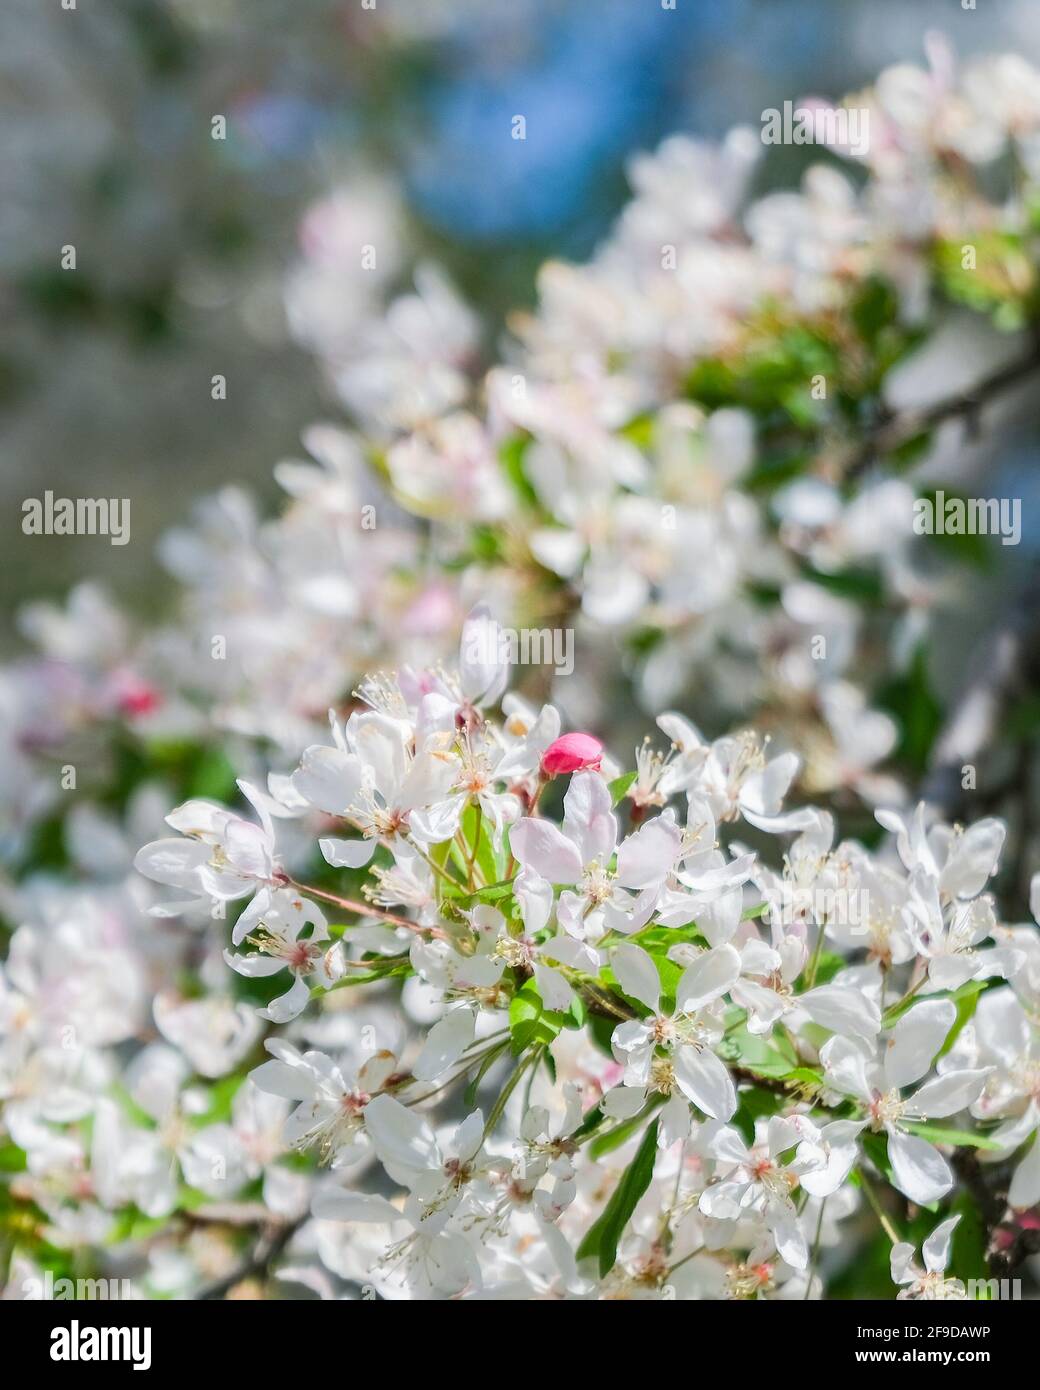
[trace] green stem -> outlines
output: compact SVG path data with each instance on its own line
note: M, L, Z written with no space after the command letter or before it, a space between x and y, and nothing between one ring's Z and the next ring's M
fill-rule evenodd
M817 1224L807 1274L806 1290L803 1301L809 1299L812 1286L812 1281L818 1256L821 1237L824 1211L826 1204L826 1197L821 1201Z
M806 989L810 989L814 986L821 956L825 933L824 928L821 924L817 924L818 935L810 962Z
M410 839L409 843L434 873L450 886L454 892L465 886L462 882L451 874L443 867L437 864L428 853L421 848L414 840Z
M482 1143L487 1141L503 1113L509 1098L519 1082L528 1066L537 1061L542 1050L539 1046L521 1058L516 1067L507 1080L490 1113L483 1132Z
M475 804L475 826L472 846L468 854L466 865L468 884L471 891L476 891L475 874L475 863L483 828L483 814L481 805L478 800Z
M870 1179L866 1175L862 1168L857 1169L861 1185L868 1200L876 1215L883 1230L893 1245L901 1243L901 1239L890 1218L884 1209Z
M914 998L927 979L927 969L925 969L917 980L894 1005L885 1011L882 1021L883 1026L888 1027L896 1020L896 1016L908 1002Z

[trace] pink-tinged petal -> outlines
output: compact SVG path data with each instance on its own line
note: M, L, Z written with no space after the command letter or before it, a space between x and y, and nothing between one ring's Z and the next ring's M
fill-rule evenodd
M642 1109L646 1102L646 1095L637 1087L615 1086L604 1095L600 1103L602 1111L612 1119L622 1121L633 1118Z
M573 732L561 736L552 742L542 755L541 770L549 777L564 775L586 769L599 770L604 750L603 744L592 735L580 732Z
M861 1047L837 1034L823 1045L820 1055L828 1082L836 1089L863 1102L870 1102L873 1088L867 1071L868 1061Z
M627 995L640 1001L654 1014L658 1013L660 997L660 979L656 966L648 953L641 948L629 943L622 943L615 947L611 955L611 966L623 992Z
M754 773L745 780L740 795L740 808L758 817L773 817L779 814L781 804L799 767L799 758L793 753L787 753L774 758L762 771Z
M767 1210L767 1222L772 1232L778 1253L788 1265L795 1269L804 1270L808 1264L808 1245L804 1234L794 1211L785 1204L778 1201L770 1204Z
M529 868L551 883L576 884L582 878L583 864L575 843L562 834L556 826L541 818L524 818L510 830L510 848L517 861L525 868Z
M953 1232L960 1220L960 1214L941 1222L923 1243L922 1252L926 1270L931 1273L937 1273L945 1270L949 1266Z
M514 894L520 907L525 930L529 936L534 936L544 928L548 922L553 908L553 888L551 883L531 870L524 867L516 877L513 884Z
M538 949L538 955L549 961L556 961L591 974L597 974L603 963L602 954L587 943L566 935L557 935L546 940Z
M907 1242L897 1242L892 1248L890 1254L890 1274L893 1284L902 1285L913 1283L917 1276L913 1267L914 1251L913 1245Z
M742 1203L749 1191L751 1184L746 1181L725 1181L713 1183L702 1192L698 1205L702 1213L717 1220L738 1220L743 1213Z
M312 1215L319 1219L356 1223L391 1224L406 1219L387 1199L377 1195L326 1189L316 1194L312 1206Z
M228 825L225 835L225 843L229 864L239 872L262 880L270 878L273 870L270 839L260 827L248 821L236 819Z
M946 954L932 958L928 965L927 993L955 990L975 976L976 972L977 960L974 956Z
M475 1015L470 1008L456 1008L439 1020L430 1030L420 1053L413 1067L413 1073L417 1079L424 1081L434 1081L458 1060L467 1046L473 1041L475 1029Z
M797 998L797 1003L806 1011L814 1022L836 1033L869 1041L875 1038L880 1028L880 1012L876 1002L860 991L845 986L827 985L809 991Z
M913 1111L929 1118L941 1118L951 1116L968 1107L981 1095L988 1077L992 1072L992 1067L976 1070L965 1070L951 1071L926 1081L912 1096Z
M922 1138L889 1130L888 1153L892 1166L895 1186L915 1203L927 1205L944 1195L953 1185L953 1176L945 1160L935 1147Z
M536 961L533 966L536 986L547 1009L558 1012L565 1012L570 1009L575 993L565 978L557 969Z
M171 837L152 842L140 849L135 857L134 866L143 875L162 884L199 891L200 885L198 870L209 861L212 851L210 847L197 841Z
M977 897L983 890L988 880L995 871L1006 834L1006 826L997 818L985 818L968 827L952 845L949 861L940 874L939 889L953 897L968 899Z
M394 1177L393 1170L438 1170L441 1166L441 1155L432 1131L424 1119L384 1093L373 1098L365 1108L364 1115L366 1129L380 1159Z
M605 780L596 772L587 771L577 773L572 779L564 800L564 831L578 846L583 864L587 865L597 859L603 866L613 853L617 840L617 820L613 813L610 793Z
M278 1060L272 1060L262 1064L250 1073L250 1080L260 1091L283 1098L300 1102L312 1099L315 1091L315 1080L312 1074L301 1068L292 1066Z
M1040 1203L1040 1137L1036 1137L1028 1151L1016 1168L1010 1187L1008 1197L1009 1204L1017 1210L1033 1207Z
M690 1047L679 1047L673 1057L675 1080L683 1094L712 1119L728 1121L736 1111L737 1099L734 1084L724 1064L708 1049L698 1051Z
M303 1011L310 999L310 989L305 978L297 975L294 979L291 989L270 1003L266 1009L259 1010L259 1016L267 1019L276 1024L283 1024L291 1021Z
M767 1034L785 1011L785 1000L778 992L754 981L743 979L735 980L729 989L733 1003L748 1011L747 1028L752 1035L759 1036Z
M508 683L509 667L507 634L492 615L486 604L480 604L471 611L464 624L460 644L460 679L463 694L468 703L490 705L497 703Z
M247 978L261 978L271 976L286 968L286 960L260 953L244 955L234 954L225 949L223 956L225 963L237 973Z
M440 844L453 837L458 830L466 803L466 795L458 795L419 810L411 811L409 818L409 827L414 838L426 845Z
M166 816L166 822L174 829L185 835L216 840L222 839L226 827L233 814L225 807L213 802L201 799L191 799L177 807Z
M361 839L351 840L333 837L319 838L319 848L327 863L334 867L342 867L356 869L363 867L370 862L377 846L376 839Z
M740 1133L731 1127L723 1126L716 1131L709 1143L709 1151L714 1158L733 1164L743 1164L748 1160L749 1150Z
M727 992L740 976L740 956L732 946L724 945L706 951L684 971L676 990L676 1009L681 1012L691 1013L720 997Z
M384 1049L374 1054L360 1067L358 1074L358 1082L362 1090L371 1093L381 1090L397 1069L397 1059L393 1053Z
M646 823L634 834L626 838L617 849L617 879L625 888L642 889L663 882L672 870L682 846L682 834L672 815L667 813Z
M888 1088L901 1088L912 1084L927 1073L956 1018L956 1007L948 1000L919 1002L899 1019L887 1040L884 1067Z

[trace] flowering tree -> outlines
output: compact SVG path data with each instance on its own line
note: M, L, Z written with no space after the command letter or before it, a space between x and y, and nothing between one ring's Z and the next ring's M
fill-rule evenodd
M1035 1252L1040 1183L1040 935L1029 826L1032 786L1015 765L1036 719L1025 689L1037 608L1028 584L943 712L929 682L930 622L979 557L940 474L997 400L1040 368L1036 339L1037 76L1017 58L988 59L959 77L938 43L927 71L900 65L853 99L871 141L809 171L800 191L748 198L761 139L738 129L716 149L679 136L632 165L633 200L590 265L543 269L538 312L520 321L499 365L482 360L479 324L435 267L414 267L414 293L389 294L407 260L394 203L379 190L339 194L308 213L287 294L290 319L339 393L353 426L315 425L304 441L314 461L279 465L287 508L265 523L238 490L223 490L162 551L184 592L169 623L137 630L89 586L24 616L42 656L4 670L9 946L0 989L6 1285L16 1298L46 1274L128 1272L147 1296L217 1297L296 1285L326 1297L811 1298L852 1288L856 1250L879 1251L887 1296L964 1297ZM940 378L979 326L978 372L955 390L914 388L915 365Z

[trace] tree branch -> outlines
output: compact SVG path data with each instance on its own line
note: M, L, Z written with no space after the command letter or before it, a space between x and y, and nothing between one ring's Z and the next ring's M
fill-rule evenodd
M309 1217L305 1215L292 1221L282 1223L274 1232L260 1238L251 1255L242 1261L231 1273L202 1290L196 1297L200 1300L206 1301L221 1300L237 1285L252 1276L268 1274L271 1266L285 1251L293 1237Z
M845 467L845 478L851 480L857 478L881 455L889 453L947 420L957 418L976 420L984 405L1013 386L1040 370L1040 342L1024 357L1006 364L967 390L924 409L886 413L856 449Z
M951 819L965 810L968 799L962 784L964 767L976 764L996 739L1009 702L1019 692L1040 686L1040 667L1037 659L1040 640L1040 565L1036 566L1002 621L979 650L970 667L964 689L952 707L933 748L929 771L921 789L921 797Z

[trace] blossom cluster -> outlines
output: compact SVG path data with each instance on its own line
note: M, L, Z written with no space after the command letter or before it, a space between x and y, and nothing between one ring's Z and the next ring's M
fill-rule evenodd
M365 682L349 719L332 718L332 743L309 746L289 781L245 790L256 815L248 819L214 803L190 801L166 818L180 837L157 840L138 853L138 868L165 886L204 899L245 900L225 961L245 978L277 981L259 1015L276 1028L247 1084L268 1106L284 1105L283 1148L315 1154L310 1200L320 1254L340 1273L391 1297L805 1296L817 1291L819 1246L835 1243L876 1169L915 1206L937 1209L955 1185L949 1154L965 1143L1017 1164L1008 1199L1013 1208L1040 1202L1034 1034L1040 941L1032 927L1001 928L986 890L1003 845L1003 825L989 818L962 831L885 810L877 814L891 837L878 853L840 841L827 812L782 807L798 763L747 732L708 743L681 715L663 714L658 722L671 747L656 763L652 798L590 734L560 734L559 712L503 694L508 669L466 661L476 628L494 620L480 609L467 620L459 670L407 670ZM381 997L401 980L409 1037L376 1024L354 1046L316 1046L309 1010L362 985ZM297 882L278 853L277 817L316 823L324 862L360 887L360 900ZM188 1180L200 1146L229 1160L231 1189L246 1176L242 1137L202 1127L186 1150ZM867 894L868 918L855 926L814 910L837 884ZM787 845L779 871L739 838L754 831ZM135 1142L124 1134L118 1147L136 1180ZM543 810L567 780L556 816ZM328 904L353 920L329 926Z
M415 291L388 299L408 264L396 200L373 186L335 195L308 213L286 299L292 328L315 352L354 425L316 424L275 474L289 501L274 520L229 486L163 540L161 559L179 586L176 612L152 628L125 617L91 584L21 615L39 655L0 669L2 907L6 956L0 972L0 1220L9 1296L86 1258L153 1297L292 1289L330 1298L818 1298L880 1219L900 1297L958 1296L992 1256L1001 1233L978 1225L966 1183L990 1176L1008 1230L1040 1203L1040 933L1004 914L992 890L1007 831L995 815L952 826L910 794L899 721L877 688L919 658L933 606L954 591L935 547L912 533L912 463L928 454L930 429L896 438L898 470L877 440L894 372L964 304L1014 332L1031 312L1040 85L1019 58L988 60L959 75L937 42L927 71L899 65L852 101L869 109L874 137L859 170L818 163L798 192L748 196L761 141L740 129L716 147L678 135L631 166L634 197L589 265L543 269L538 311L518 320L498 366L483 360L481 327L436 266L414 267ZM504 660L498 628L575 628L579 659L571 676ZM993 174L1006 154L1018 175L1006 189Z

